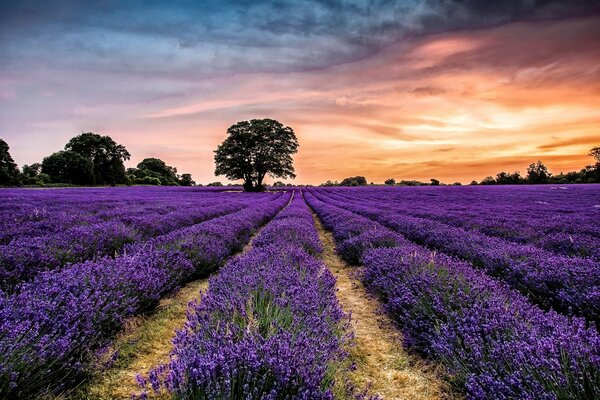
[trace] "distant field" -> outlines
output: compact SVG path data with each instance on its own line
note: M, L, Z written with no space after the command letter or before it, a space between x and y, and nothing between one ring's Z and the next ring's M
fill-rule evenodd
M262 193L246 193L229 188L137 187L0 190L0 398L129 398L131 394L172 398L329 399L361 398L364 394L386 398L600 399L600 274L600 185L520 185L490 186L283 188Z

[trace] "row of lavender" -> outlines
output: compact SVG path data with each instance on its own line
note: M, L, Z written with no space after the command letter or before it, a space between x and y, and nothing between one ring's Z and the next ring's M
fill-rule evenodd
M369 200L368 191L352 190L339 193L319 190L312 192L322 200L372 219L401 234L409 240L460 258L470 262L490 275L501 279L536 303L546 309L554 309L564 314L582 316L597 325L600 321L600 262L591 258L562 256L531 245L514 243L432 220L405 215L403 209L398 209L393 200L380 199L376 201Z
M228 213L240 210L253 202L249 196L225 194L214 194L175 192L171 198L152 200L156 193L148 192L143 196L124 198L122 192L119 196L106 196L111 200L97 199L84 206L89 210L84 213L76 209L77 203L73 203L72 197L82 202L81 191L87 196L86 190L80 190L78 195L66 195L56 191L51 192L54 200L68 198L62 205L56 205L49 215L46 222L52 221L53 231L23 231L29 233L13 238L8 244L0 245L0 290L11 293L20 282L32 280L40 271L57 269L69 263L75 263L107 255L113 256L118 255L126 244L139 242ZM3 215L2 224L19 226L18 221L28 218L22 215L19 219L14 215L9 223ZM26 206L25 216L31 213Z
M0 211L2 215L0 222L0 244L6 244L15 238L37 236L60 232L71 227L112 220L122 216L131 216L149 214L161 215L179 209L183 206L192 206L198 203L209 205L218 205L220 200L230 197L208 189L176 188L101 188L99 189L58 189L50 190L4 189L0 198Z
M160 298L194 276L205 275L220 266L231 254L241 249L256 228L271 219L289 201L290 193L267 194L269 201L260 196L248 207L190 227L179 229L146 242L128 245L121 256L114 258L108 257L67 266L60 270L41 272L31 282L20 285L14 294L8 296L0 294L0 352L2 359L0 366L0 398L30 398L35 394L60 391L81 379L88 370L97 351L106 345L123 324L125 318L153 307Z
M339 254L349 262L365 264L362 280L369 289L378 294L391 318L397 322L405 337L405 345L442 364L447 371L449 379L471 399L567 399L600 398L600 337L595 327L588 327L584 319L569 318L552 311L544 312L516 291L476 270L469 264L446 256L434 253L407 240L397 233L374 221L320 200L309 192L305 197L327 228L333 232Z
M344 356L340 346L345 339L343 322L346 318L335 297L335 280L331 273L313 255L321 251L321 246L310 211L297 191L292 203L264 228L254 241L252 250L228 263L217 276L211 279L209 289L200 302L191 303L185 328L176 333L170 363L154 370L147 379L139 378L144 387L151 386L156 392L165 389L179 399L333 399L334 365Z
M571 256L590 256L600 260L600 185L564 186L535 186L524 185L511 187L478 187L372 188L360 190L360 199L393 206L395 210L411 216L433 219L451 225L479 231L487 235L499 237L512 242L534 245L556 253ZM347 194L354 196L354 192L351 188Z

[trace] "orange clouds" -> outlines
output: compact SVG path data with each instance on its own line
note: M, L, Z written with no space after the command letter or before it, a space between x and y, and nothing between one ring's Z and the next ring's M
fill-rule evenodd
M501 171L525 170L529 163L541 159L555 172L579 169L592 161L586 154L591 147L600 145L600 16L559 21L514 23L494 28L406 38L368 58L327 68L291 73L242 73L214 78L182 77L172 95L158 96L145 104L102 104L96 107L79 107L74 112L86 116L85 125L79 121L60 126L67 134L85 130L98 130L111 135L131 151L133 166L147 156L160 157L183 172L191 172L197 182L215 181L212 149L225 138L227 126L244 119L270 117L293 127L299 137L300 151L296 157L297 183L316 183L362 174L370 181L381 182L387 178L470 182ZM66 142L66 135L57 144Z

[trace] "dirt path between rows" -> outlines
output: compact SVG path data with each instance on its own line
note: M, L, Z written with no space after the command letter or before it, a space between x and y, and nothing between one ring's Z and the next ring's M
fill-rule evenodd
M146 375L152 368L169 361L169 354L172 348L171 341L176 331L182 327L186 319L186 311L189 302L202 296L208 287L208 279L200 279L189 283L176 292L162 299L156 309L148 316L137 316L128 320L125 328L117 337L113 343L111 354L117 354L114 365L93 377L89 383L69 397L73 399L130 399L132 394L140 391L135 378L138 373Z
M433 370L424 363L406 352L402 346L402 336L386 315L382 313L379 302L368 294L360 281L352 276L355 269L344 262L337 256L332 235L324 229L317 217L313 214L315 222L324 249L321 258L336 278L337 294L338 299L345 311L351 313L351 328L354 332L355 342L349 353L356 366L355 370L348 373L351 382L359 388L370 387L369 394L376 395L385 400L400 399L417 399L422 400L449 398L449 390Z
M188 305L192 300L200 300L207 289L209 284L209 278L192 281L188 283L178 291L160 300L159 305L147 316L136 316L129 319L123 330L115 339L108 354L115 354L115 360L111 367L98 372L82 387L63 397L68 400L82 399L94 400L130 399L132 394L141 392L136 380L137 373L146 376L152 368L168 362L174 336L177 330L182 328L186 320L186 313ZM252 241L268 223L258 229L241 251L234 255L230 259L239 257L252 249ZM289 201L276 215L286 209L294 197L293 192ZM150 392L148 397L165 397Z

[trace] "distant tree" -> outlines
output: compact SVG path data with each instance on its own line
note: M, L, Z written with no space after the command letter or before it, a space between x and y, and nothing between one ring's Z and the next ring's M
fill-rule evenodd
M585 182L592 183L600 183L600 147L593 147L588 154L595 159L595 165L589 166L581 170L581 174Z
M134 183L141 185L146 185L161 186L161 179L155 176L144 175L144 176L139 177L134 180Z
M324 187L339 186L339 183L336 181L327 180L326 182L320 184L320 186Z
M599 167L600 167L600 146L598 147L596 147L592 148L588 154L590 156L594 158L596 162L596 166Z
M399 184L399 185L404 186L420 186L427 185L426 183L415 180L401 180Z
M41 163L34 163L30 165L25 164L22 168L22 172L21 174L23 183L29 185L41 184L48 183L49 179L45 173L40 176L41 172Z
M432 179L434 178L430 179L431 183L431 186L438 186L440 185L440 181L436 179Z
M521 184L525 182L525 179L521 176L519 171L516 171L511 174L510 175L510 180L512 183L513 184Z
M476 181L474 180L473 179L469 185L477 185L480 184Z
M30 178L35 178L41 171L41 163L34 163L30 165L25 164L22 168L22 174L27 177Z
M298 141L292 128L285 126L276 120L268 119L253 119L249 121L242 121L230 127L227 132L228 136L215 151L215 160L216 166L215 175L223 175L232 180L242 179L244 182L243 186L246 191L264 191L263 181L266 175L276 178L295 178L292 156L298 149Z
M19 170L10 153L8 144L2 139L0 139L0 186L16 185L20 185L20 175Z
M277 181L271 186L276 187L284 187L287 185L283 182L281 181Z
M519 184L524 182L524 180L521 176L519 171L516 171L512 173L500 172L500 173L496 175L496 179L495 180L497 184Z
M110 136L102 136L91 132L87 132L72 138L64 148L68 151L73 151L81 155L91 161L93 168L94 183L99 184L114 184L127 183L127 178L125 172L124 161L130 160L130 154L124 146L117 144Z
M367 181L365 177L363 176L357 176L353 177L349 177L342 180L340 184L342 186L363 186L367 185Z
M393 178L388 178L390 179L386 179L384 183L386 185L395 185L396 183L395 179Z
M43 159L41 170L43 173L48 175L52 183L63 183L79 185L88 185L94 183L94 167L92 161L77 152L65 150L57 152Z
M137 169L133 173L136 183L145 177L151 177L159 179L161 185L170 186L178 185L179 179L177 175L177 168L169 166L162 160L155 158L146 158L137 165Z
M185 173L181 175L179 179L179 185L182 186L195 186L196 184L193 180L191 174L187 173Z
M587 171L587 169L585 168L578 172L576 171L567 172L564 176L566 183L582 183Z
M551 175L548 171L547 167L540 160L536 161L538 162L530 164L527 170L527 181L532 184L539 184L548 183Z
M224 185L221 182L217 181L218 182L214 182L207 184L207 186L212 187L221 187ZM234 186L233 184L232 186Z
M491 176L489 176L485 178L480 182L480 185L495 185L496 183L495 179Z
M495 182L499 184L507 184L507 180L509 179L509 174L505 172L501 172L496 175Z
M460 182L455 182L451 185L454 186L462 186L462 183Z

